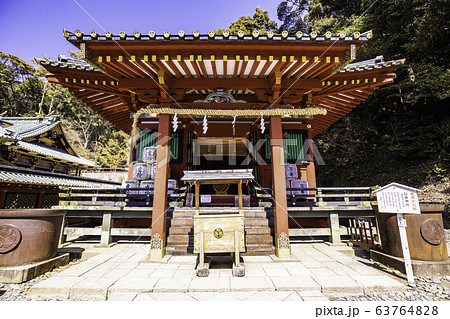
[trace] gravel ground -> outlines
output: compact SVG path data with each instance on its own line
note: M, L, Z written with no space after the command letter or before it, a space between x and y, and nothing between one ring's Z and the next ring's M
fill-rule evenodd
M27 298L27 293L30 288L35 284L52 276L57 273L62 271L82 261L81 259L77 259L72 261L67 265L56 268L51 271L44 274L27 282L22 283L18 284L14 284L0 283L0 301L15 301L32 300Z

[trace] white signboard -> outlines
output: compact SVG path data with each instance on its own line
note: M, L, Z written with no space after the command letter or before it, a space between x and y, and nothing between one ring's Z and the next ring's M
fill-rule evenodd
M414 279L412 266L408 244L406 230L407 225L405 220L403 214L420 214L420 208L417 193L418 189L395 183L391 183L375 191L377 198L379 213L396 213L399 230L400 238L404 260L405 268L408 282L413 283Z
M394 183L393 183L386 186L375 191L376 195L377 195L378 209L380 213L390 213L413 214L420 214L420 210L418 198L416 189L406 186Z
M201 203L211 203L211 195L201 195L200 198Z

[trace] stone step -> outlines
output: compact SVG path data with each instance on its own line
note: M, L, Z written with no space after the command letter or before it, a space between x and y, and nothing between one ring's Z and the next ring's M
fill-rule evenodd
M258 254L262 254L266 255L273 254L275 250L274 246L272 244L268 245L254 244L247 244L246 247L246 255L250 255L252 254L254 255Z
M273 243L272 237L271 235L267 235L257 234L255 235L247 234L245 237L246 246L248 244L255 244L272 245Z
M250 219L244 219L244 227L251 226L263 226L268 227L269 225L268 220L266 219L248 218Z
M170 227L169 231L169 235L175 235L188 234L192 233L193 235L193 226L173 226L175 227Z
M184 235L170 235L167 240L167 244L169 245L173 244L178 245L184 244L186 245L193 244L194 240L194 236Z
M194 214L194 212L177 211L173 211L172 215L174 219L175 218L183 217L190 218L188 217L193 218Z
M173 218L171 222L171 226L194 226L194 220L189 218Z
M252 234L266 234L270 235L271 234L271 230L269 227L265 226L245 226L244 228L247 235Z

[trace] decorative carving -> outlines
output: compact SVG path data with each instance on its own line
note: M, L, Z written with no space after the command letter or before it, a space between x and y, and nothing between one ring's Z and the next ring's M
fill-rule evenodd
M344 54L344 58L334 66L332 70L332 74L334 74L338 72L350 63L356 58L356 45L352 44L346 49L346 50Z
M422 237L423 237L425 241L433 245L437 245L441 244L444 238L444 231L442 226L439 222L438 220L431 218L423 222L420 229Z
M93 53L91 48L87 47L86 43L81 43L80 46L81 55L80 57L87 62L91 66L98 69L99 70L104 73L106 73L106 71L104 67L98 62L93 58Z
M162 243L160 234L156 233L157 234L154 234L151 240L151 250L161 250L162 248Z
M214 237L218 239L219 239L223 237L223 230L220 228L216 228L214 231Z
M230 185L228 184L213 184L213 187L217 195L218 194L227 194L227 192L229 188Z
M278 249L290 249L289 237L288 236L285 232L283 232L279 235L278 242Z
M0 225L0 253L7 253L15 249L19 244L22 236L20 231L17 227L10 225L5 224L7 225Z
M217 92L213 92L209 94L208 95L204 100L197 100L193 102L195 103L246 103L246 101L240 100L236 100L230 93L226 92L222 89L219 89L215 91Z

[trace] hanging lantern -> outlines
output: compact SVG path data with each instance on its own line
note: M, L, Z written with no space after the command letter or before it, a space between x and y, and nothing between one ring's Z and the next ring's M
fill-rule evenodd
M205 114L203 121L203 134L207 134L206 133L208 129L207 117Z
M176 112L173 118L172 125L173 123L173 130L175 133L178 127L178 121L177 114Z

